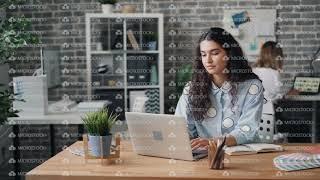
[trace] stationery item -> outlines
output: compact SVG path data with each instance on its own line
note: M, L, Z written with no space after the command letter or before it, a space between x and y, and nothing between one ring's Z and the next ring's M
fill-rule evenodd
M127 32L128 36L128 38L134 50L139 50L139 46L135 37L134 36L133 32L130 28Z
M210 169L224 169L224 157L225 149L226 137L222 138L224 139L219 139L217 140L217 144L215 144L215 142L210 140L209 142L208 151L208 164Z
M228 147L225 149L226 154L231 155L238 155L253 154L265 152L276 152L283 151L283 147L279 145L263 143L256 143L254 144L245 144L236 146Z
M305 169L317 168L320 167L320 154L304 153L293 153L289 154L281 155L273 159L274 166L281 170L288 171L304 170Z
M151 85L150 81L151 71L151 60L148 60L148 58L153 58L153 56L149 55L143 55L131 54L127 56L128 60L127 61L127 82L128 86L142 86Z
M77 148L72 148L68 147L67 150L71 153L75 155L84 157L85 155L85 153L83 147ZM111 151L115 151L116 150L116 146L114 145L111 145ZM114 142L112 143L114 144Z
M80 149L76 148L69 148L68 146L67 150L71 153L78 156L83 156L84 158L84 152L83 148L78 148Z
M98 101L84 102L80 102L77 107L78 108L78 112L92 112L97 111L101 109L106 107L111 104L111 102L106 100L101 100L103 101Z

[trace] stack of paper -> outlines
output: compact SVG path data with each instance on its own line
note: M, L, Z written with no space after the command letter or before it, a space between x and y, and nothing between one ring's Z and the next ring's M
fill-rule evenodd
M104 108L111 104L111 102L106 100L102 100L104 101L95 101L85 102L81 102L79 103L77 109L78 107L78 112L92 112L99 111L99 110Z
M273 161L275 166L281 170L287 171L291 171L307 169L320 167L320 154L302 153L293 153L291 154L281 155L275 158L274 159Z

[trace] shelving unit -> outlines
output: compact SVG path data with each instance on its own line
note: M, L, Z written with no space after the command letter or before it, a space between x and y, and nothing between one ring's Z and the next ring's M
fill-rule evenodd
M87 90L88 100L102 100L106 99L113 102L111 106L114 111L120 113L120 119L124 119L124 111L131 111L131 106L135 96L145 96L149 98L146 103L145 112L156 113L164 113L163 56L163 14L115 14L108 14L88 13L86 16L86 40L87 78L88 83Z

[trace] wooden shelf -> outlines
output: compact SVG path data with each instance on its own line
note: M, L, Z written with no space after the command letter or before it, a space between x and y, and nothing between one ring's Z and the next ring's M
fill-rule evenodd
M149 85L145 86L127 86L127 89L138 89L151 88L160 88L160 86L158 85Z
M94 89L111 89L120 90L125 88L123 87L119 87L105 86L97 86L95 87L91 87Z
M130 108L127 99L130 97L128 91L136 90L159 89L159 107L160 113L164 113L164 81L163 77L164 65L163 61L164 57L163 20L163 14L145 13L146 14L138 13L123 14L121 13L112 14L90 13L86 13L85 24L86 22L86 49L87 81L88 81L87 92L88 100L90 100L97 90L124 91L123 106L121 108L125 109ZM132 82L127 75L131 73L128 69L142 69L155 69L157 73L157 84L154 83ZM113 71L117 69L116 67L120 67L122 71L121 73L103 74L99 74L91 71L96 67L95 63L100 61L112 66ZM134 62L134 57L141 58L137 56L146 56L146 59L142 59L144 62L148 60L151 65L139 64L139 61ZM100 83L104 79L100 86L93 87L89 85L92 83L93 77L98 77L94 80L101 78ZM122 84L111 84L114 85L121 85L119 86L107 86L109 79L122 82ZM142 31L147 31L154 32L155 38L143 34ZM98 32L103 32L104 40L101 40L102 33L98 34ZM150 42L154 42L156 39L156 47L154 43L148 44ZM119 34L115 34L118 29L121 33ZM96 44L101 43L101 48ZM123 46L117 46L119 42ZM141 73L137 71L136 73Z
M145 86L127 86L127 89L143 89L156 88L160 88L160 86L158 85L149 85ZM96 86L91 88L96 89L124 89L124 87L120 87L104 86Z
M124 74L119 74L121 73L117 74L102 74L96 73L92 73L92 76L122 76L123 78Z
M106 55L121 54L125 53L130 54L156 54L160 52L157 50L151 50L153 51L149 50L111 50L109 51L91 51L91 54L94 55ZM94 58L93 60L95 60Z

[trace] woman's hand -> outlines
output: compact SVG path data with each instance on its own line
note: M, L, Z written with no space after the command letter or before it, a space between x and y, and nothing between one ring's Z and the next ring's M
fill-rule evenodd
M199 138L196 138L191 140L191 146L192 150L194 150L201 147L207 149L208 149L209 141L209 139L205 138L197 137Z
M295 89L291 89L287 94L288 95L299 95L300 91Z
M192 150L194 150L201 147L207 149L208 149L209 144L209 140L212 141L216 144L217 144L218 138L212 138L210 139L198 137L199 138L192 139L191 142L191 146ZM236 139L231 135L227 135L226 140L226 145L229 146L233 146L237 145Z

